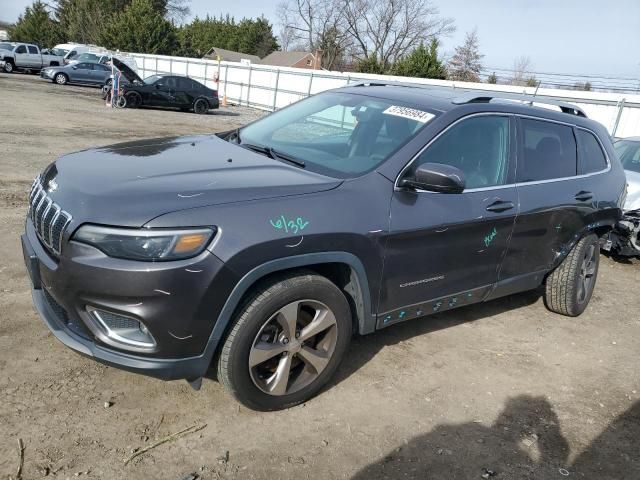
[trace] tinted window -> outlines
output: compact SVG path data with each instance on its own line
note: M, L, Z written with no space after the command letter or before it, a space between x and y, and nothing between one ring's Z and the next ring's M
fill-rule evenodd
M509 118L495 115L469 118L453 126L434 141L418 158L414 164L415 168L422 163L439 163L456 167L464 172L466 181L466 188L479 188L506 184L509 146Z
M182 90L190 90L194 88L193 82L188 78L184 77L181 77L177 78L177 84L179 89Z
M586 174L601 171L607 167L606 158L600 144L594 135L590 132L578 129L576 133L581 146L580 159L581 173Z
M329 92L315 95L265 117L240 130L241 143L272 147L278 151L306 162L307 169L342 178L358 176L378 166L419 131L434 115L415 105L404 105L398 101L348 93Z
M27 49L26 46L22 45L21 45L16 48L15 53L20 54L22 54L27 53Z
M28 46L28 50L30 54L37 54L39 53L37 47L33 46Z
M627 170L640 173L640 141L621 140L621 141L616 142L614 146L616 154L620 160L625 170Z
M164 81L164 84L166 88L170 88L173 89L177 88L177 78L175 77L166 77Z
M572 127L549 122L527 119L520 119L523 131L523 156L522 161L518 163L517 174L518 181L522 182L535 181L575 176L577 172L577 147Z

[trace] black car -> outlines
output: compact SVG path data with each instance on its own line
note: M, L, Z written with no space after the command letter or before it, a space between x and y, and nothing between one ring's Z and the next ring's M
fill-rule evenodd
M204 114L210 110L219 108L218 94L216 90L211 89L191 78L177 75L153 75L142 80L132 69L122 62L114 58L113 63L122 73L126 80L123 84L123 94L128 108L136 108L144 106L176 108L186 111L190 110L198 114Z
M299 404L317 393L333 375L354 335L368 334L390 325L544 286L546 307L562 315L577 316L588 306L598 273L599 240L619 221L626 180L605 127L586 118L580 109L560 103L557 112L517 99L505 99L393 84L360 84L312 96L237 130L220 134L130 142L66 155L47 167L33 184L22 246L32 282L35 307L57 338L75 351L109 365L165 379L187 379L197 388L210 367L238 400L254 409L271 410Z

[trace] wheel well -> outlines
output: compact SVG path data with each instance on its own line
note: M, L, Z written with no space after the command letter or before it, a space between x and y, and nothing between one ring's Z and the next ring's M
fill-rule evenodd
M321 263L308 265L275 271L264 276L254 282L246 291L244 295L245 299L250 294L256 284L267 282L273 277L279 277L285 274L289 274L297 272L307 272L311 271L326 278L336 285L345 295L349 304L352 315L352 322L353 332L359 332L359 320L364 320L364 298L359 280L356 273L348 264L336 262L334 263ZM244 304L240 301L237 308Z

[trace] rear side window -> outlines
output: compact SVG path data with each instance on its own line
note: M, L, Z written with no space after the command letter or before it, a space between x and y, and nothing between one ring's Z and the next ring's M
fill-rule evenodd
M517 167L517 176L518 182L525 182L546 180L558 178L571 177L577 175L577 146L572 127L555 123L537 120L526 119L522 118L521 123L522 127L523 151Z
M607 163L606 158L600 144L594 135L587 131L578 129L576 132L581 148L580 149L580 161L581 173L585 174L602 171L607 167Z
M28 46L29 53L32 54L37 54L39 53L37 47L33 46Z
M446 131L438 138L419 156L414 165L414 168L424 163L439 163L457 167L465 173L466 186L469 189L496 186L505 184L508 170L507 166L509 150L509 117L491 115L474 117L462 121Z

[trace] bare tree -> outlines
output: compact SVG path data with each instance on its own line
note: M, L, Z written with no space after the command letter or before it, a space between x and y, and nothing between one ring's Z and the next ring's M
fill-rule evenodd
M362 58L376 57L383 65L389 65L410 52L422 42L427 43L432 39L452 33L455 29L453 25L453 19L440 17L438 8L433 5L429 0L344 0L344 16L347 26L347 32L352 36Z
M479 74L482 68L481 60L485 56L480 54L477 30L472 31L467 33L464 44L456 48L454 55L449 62L449 76L451 79L469 82L480 82Z
M432 39L454 32L453 19L440 17L438 9L427 0L285 0L278 8L281 27L295 32L294 37L298 40L303 40L309 50L322 49L324 65L329 69L339 63L340 58L351 52L359 59L375 59L383 65L389 65L413 50L422 42L428 43ZM287 31L281 35L290 35Z
M345 29L342 14L344 7L344 1L338 0L287 0L279 4L277 12L281 29L280 34L283 49L289 50L296 46L312 52L322 49L322 61L323 67L330 69L335 67L349 46L350 42L350 37Z
M528 78L530 78L531 62L530 57L524 55L519 57L514 61L513 72L513 76L511 80L511 84L522 86L526 85Z

